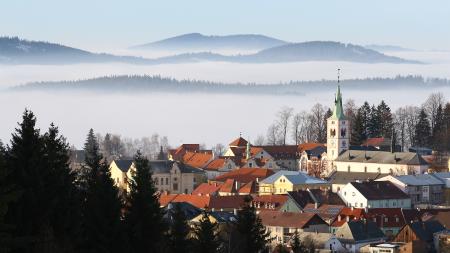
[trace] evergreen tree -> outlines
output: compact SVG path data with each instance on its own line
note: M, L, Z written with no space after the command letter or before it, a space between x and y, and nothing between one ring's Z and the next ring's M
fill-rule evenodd
M135 156L134 161L135 167L135 171L132 171L132 176L129 182L130 191L126 207L125 218L125 223L130 245L131 252L135 253L144 252L160 252L161 245L160 244L164 230L162 218L163 216L156 193L156 189L153 182L150 166L148 160L142 156L139 151Z
M209 213L205 210L201 219L199 223L195 229L194 252L203 253L213 253L220 252L220 248L221 244L217 232L217 224L213 224L210 220Z
M443 111L443 122L444 140L443 138L444 145L444 149L449 152L450 148L450 103L447 103Z
M5 154L5 150L1 141L0 142L0 246L0 252L5 253L10 251L13 245L12 231L12 227L8 226L5 222L5 216L8 211L9 204L17 199L19 195L19 193L7 179L10 171L6 168Z
M45 155L43 159L44 166L49 172L46 179L49 183L46 195L52 199L53 206L49 204L51 220L50 224L56 240L56 247L58 252L73 252L76 248L80 238L79 237L80 232L79 221L81 217L81 201L79 193L75 185L75 176L69 166L69 146L64 137L60 135L58 128L51 124L49 130L43 137L43 143Z
M390 137L392 133L393 122L393 118L390 107L382 100L380 104L377 106L376 110L378 115L379 123L379 135L383 137Z
M47 240L47 231L49 230L50 216L50 211L53 206L52 200L48 197L46 176L49 174L47 169L43 165L43 144L39 129L35 129L36 119L34 115L31 111L25 110L22 118L22 122L12 135L11 143L6 153L6 165L8 170L10 170L7 180L13 184L21 190L21 194L17 201L11 203L5 218L5 222L14 227L14 232L12 236L15 238L27 238L18 245L21 252L35 252L38 248L43 246L43 242Z
M419 114L419 118L415 128L415 146L424 147L429 147L430 145L431 133L431 129L429 120L427 115L424 109L421 109Z
M351 141L351 145L361 145L367 138L366 133L365 124L363 116L363 111L360 107L355 115L353 120L351 138L350 143Z
M267 244L270 240L270 234L266 232L265 228L262 224L261 220L256 213L256 209L251 203L252 200L250 196L245 198L245 202L241 210L239 210L238 215L237 227L236 229L239 235L240 240L239 245L239 252L252 253L257 253L265 249Z
M276 245L273 252L276 253L290 253L290 251L282 244L280 243Z
M110 176L109 168L99 151L97 140L91 128L85 144L85 162L87 166L87 171L85 201L83 208L83 249L92 252L107 253L118 252L122 252L122 247L125 247L122 236L121 219L121 210L122 204L118 194L118 189L114 186L114 182Z
M298 231L296 230L294 233L293 238L290 245L293 252L294 253L304 253L305 251L305 249L300 239Z
M441 105L439 105L436 111L435 122L434 126L432 130L432 145L433 149L439 152L442 152L445 148L445 144L443 140L445 140L445 131L446 133L444 118L444 113Z
M362 137L363 135L366 139L370 136L369 133L369 127L372 113L371 108L368 102L366 101L359 109L359 110L361 113L361 117L363 129L363 132Z
M379 112L377 109L373 104L370 110L370 114L368 123L367 127L368 135L369 137L373 138L381 136L381 117Z
M186 252L190 252L191 248L192 248L190 239L188 237L190 230L184 213L179 204L172 204L173 208L168 210L169 224L169 230L167 236L167 248L166 250L170 253Z

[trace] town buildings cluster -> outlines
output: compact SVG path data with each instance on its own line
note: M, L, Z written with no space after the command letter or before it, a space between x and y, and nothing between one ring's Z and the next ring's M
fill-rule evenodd
M150 161L154 183L160 194L159 199L161 207L168 208L175 204L183 205L192 215L188 218L194 223L199 219L200 209L209 209L214 220L225 227L236 220L236 211L243 205L245 197L250 196L260 218L273 239L271 243L273 247L280 244L289 247L295 233L303 240L311 240L319 252L431 252L450 244L450 197L450 171L436 172L430 166L429 157L418 152L401 152L393 145L386 149L387 138L371 138L362 146L352 147L350 143L351 127L342 107L342 96L338 86L332 116L327 119L327 143L303 143L298 145L262 146L253 145L241 136L230 143L223 155L217 156L210 150L201 150L199 144L183 144L177 148L169 150L165 160ZM113 160L110 166L111 176L120 189L128 191L127 180L133 172L134 164L132 160Z

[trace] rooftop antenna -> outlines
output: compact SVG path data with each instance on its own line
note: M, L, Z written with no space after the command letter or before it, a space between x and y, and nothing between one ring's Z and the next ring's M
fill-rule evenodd
M242 136L242 132L240 132L239 135L240 139Z

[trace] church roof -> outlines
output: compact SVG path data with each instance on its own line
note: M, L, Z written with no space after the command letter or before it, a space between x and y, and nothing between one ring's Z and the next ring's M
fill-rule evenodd
M340 87L338 84L335 100L335 104L332 116L329 118L333 119L344 120L346 119L343 108L342 103L342 96L340 91Z
M230 147L245 147L247 145L248 141L241 137L240 137L236 139L229 144Z
M395 153L384 151L374 151L352 150L347 150L339 155L335 161L340 162L351 162L368 163L391 164L396 164L419 165L429 165L419 154L410 152L393 152Z

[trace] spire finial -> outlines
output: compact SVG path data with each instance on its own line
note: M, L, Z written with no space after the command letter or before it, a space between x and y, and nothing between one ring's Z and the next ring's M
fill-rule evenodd
M340 82L340 70L342 69L338 68L337 71L337 77L338 85Z
M240 139L242 136L242 132L240 132L239 135Z

